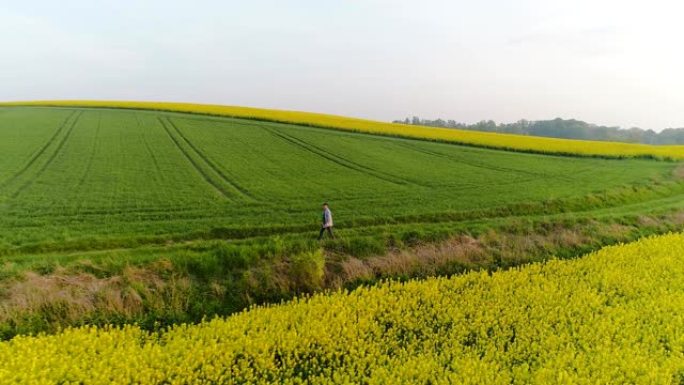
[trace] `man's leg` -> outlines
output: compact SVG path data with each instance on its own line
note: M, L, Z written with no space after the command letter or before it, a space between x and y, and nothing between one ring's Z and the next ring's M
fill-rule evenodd
M325 229L324 227L321 227L320 234L319 232L318 240L321 240L323 236Z
M330 233L331 238L333 238L334 240L335 237L332 230L332 226L328 227L327 228L329 235Z

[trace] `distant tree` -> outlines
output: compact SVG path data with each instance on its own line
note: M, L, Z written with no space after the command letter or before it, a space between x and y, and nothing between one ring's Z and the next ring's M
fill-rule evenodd
M684 144L684 128L668 128L659 133L652 130L645 130L635 127L624 129L618 127L600 126L573 119L566 119L558 118L551 120L530 121L523 119L513 123L499 124L492 120L485 120L469 125L452 119L446 120L439 118L434 120L424 119L414 116L410 119L398 120L393 122L398 123L439 127L456 128L479 131L508 133L548 137L589 140L614 141L653 144Z

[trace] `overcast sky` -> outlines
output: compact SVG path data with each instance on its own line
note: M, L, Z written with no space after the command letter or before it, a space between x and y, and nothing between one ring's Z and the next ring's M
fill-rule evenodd
M647 128L684 127L684 8L675 1L527 0L514 1L360 0L140 1L0 1L0 100L59 99L115 99L202 102L315 111L385 120L415 115L427 118L450 118L469 123L486 119L509 122L521 119L576 118L600 124Z

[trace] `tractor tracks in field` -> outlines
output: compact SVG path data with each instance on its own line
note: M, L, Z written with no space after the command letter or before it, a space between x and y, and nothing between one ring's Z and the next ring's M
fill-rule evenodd
M21 217L22 219L29 218L37 218L41 219L48 218L53 218L57 220L66 220L75 218L80 219L90 216L94 218L104 216L112 217L116 216L161 215L168 216L198 213L205 213L201 216L206 218L206 212L214 210L211 208L207 209L171 206L169 207L122 207L114 209L87 209L71 212L67 212L58 209L53 211L43 210L39 212L28 214L24 212L5 212L4 215Z
M39 163L41 158L47 154L50 147L54 147L54 149L48 158L32 177L24 182L11 194L11 198L15 199L24 191L32 185L53 163L57 157L62 151L66 143L69 139L83 112L84 111L75 111L69 115L55 133L44 146L39 149L24 167L1 187L9 186L12 182L16 181L24 176Z
M272 129L265 126L257 125L274 136L283 140L293 145L346 168L398 185L407 185L411 184L426 187L430 187L420 183L376 170L348 159L332 153L322 148L300 139L280 131Z
M342 166L392 183L405 185L412 184L424 187L434 187L434 185L401 177L388 173L377 170L330 152L307 141L271 127L255 122L243 122L231 121L229 124L254 128L260 128L277 137L314 154ZM487 164L483 162L471 161L445 154L419 148L405 142L415 140L409 139L401 139L396 144L407 149L428 155L442 158L454 162L468 165L480 169L513 173L530 176L537 179L544 178L552 178L570 181L573 179L563 175L553 175L510 167L498 166ZM193 116L192 120L216 123L216 119L201 119ZM384 137L373 138L379 140L388 140ZM526 178L523 182L527 182L534 179ZM498 185L494 183L491 185Z
M78 111L72 111L59 126L53 135L49 138L47 142L42 145L31 157L27 163L17 172L12 176L6 180L0 185L0 189L4 188L6 187L26 173L38 160L52 144L56 141L60 134L68 125L71 120Z
M397 184L412 184L427 187L434 187L434 186L417 181L399 177L395 175L377 170L330 152L307 141L271 127L255 122L243 122L231 121L230 124L234 125L258 128L262 129L277 137L344 167L348 168ZM396 144L400 146L416 152L449 160L453 162L464 164L481 169L513 173L534 177L538 179L543 178L551 178L572 181L572 178L562 175L553 175L510 167L489 165L483 162L471 161L449 155L411 146L407 141L417 141L413 139L400 139ZM216 119L201 119L193 116L192 120L217 123ZM377 137L376 140L387 140L387 137ZM529 182L529 178L524 180Z
M532 176L539 178L557 178L566 180L570 180L572 179L561 175L551 175L525 170L518 169L510 167L496 166L486 164L482 162L472 161L467 160L460 157L454 157L449 155L418 148L407 143L399 142L398 145L420 153L445 159L458 163L460 163L474 167L493 171L510 172Z
M141 130L141 134L142 140L148 154L152 160L154 166L159 179L165 179L165 176L160 166L158 159L149 143L147 137L146 132ZM141 129L142 124L141 123L140 118L138 114L134 114L135 118L136 118L136 122L138 129Z
M24 183L12 196L12 198L18 197L22 192L33 184L50 166L61 152L72 133L74 128L77 124L79 120L83 113L83 111L78 111L74 118L72 120L61 139L58 143L54 151L48 159L38 171L34 177Z
M163 173L162 171L159 163L157 157L149 144L148 140L147 140L146 136L143 135L143 141L147 151L151 158L155 167L155 169L160 178L163 178Z
M85 171L79 181L78 188L81 189L91 171L95 156L97 152L99 134L101 129L101 122L102 118L101 116L101 112L98 112L98 120L93 140L93 145L92 145L88 160Z
M166 118L158 117L158 120L171 140L206 182L215 188L221 195L227 199L232 200L238 199L255 201L256 199L249 191L232 180L212 161L196 146L191 142L173 122L170 118Z

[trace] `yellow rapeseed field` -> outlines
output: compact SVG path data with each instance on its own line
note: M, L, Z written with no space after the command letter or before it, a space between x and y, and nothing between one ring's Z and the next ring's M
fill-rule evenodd
M474 272L461 276L400 283L389 282L369 288L312 297L277 306L254 308L237 315L192 326L177 326L164 333L147 333L134 326L117 329L80 328L36 337L20 337L0 344L0 384L359 384L681 384L684 380L684 234L669 234L621 246L609 247L578 260L564 261L557 260L501 272Z
M98 107L146 109L205 114L232 117L264 120L322 127L384 135L407 137L513 150L555 154L618 157L650 157L666 159L684 159L684 146L658 146L612 142L561 139L449 129L388 123L340 116L305 112L216 105L181 103L119 101L75 101L41 101L0 103L0 106L57 106Z

